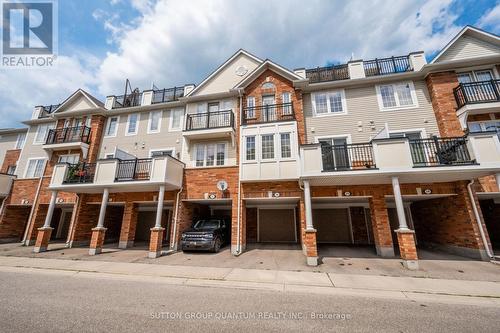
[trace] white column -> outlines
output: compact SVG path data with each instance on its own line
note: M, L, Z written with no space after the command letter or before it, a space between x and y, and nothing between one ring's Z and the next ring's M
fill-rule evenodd
M313 225L312 210L311 201L310 186L309 181L305 180L304 182L303 180L304 188L304 192L305 210L306 226L306 230L312 230L314 229Z
M51 196L51 197L47 213L43 227L44 228L49 228L51 223L56 202L58 191L52 191Z
M408 230L402 197L400 189L399 181L398 177L392 177L392 183L394 196L397 212L399 223L399 229L406 230Z
M161 221L163 210L164 194L165 190L165 186L163 185L161 185L159 189L159 194L158 199L157 210L156 215L155 228L161 228Z
M99 228L103 228L104 226L104 220L107 207L107 205L109 197L109 190L106 188L105 187L103 194L102 201L100 209L97 227Z
M497 173L496 176L496 180L499 193L500 191L500 173Z

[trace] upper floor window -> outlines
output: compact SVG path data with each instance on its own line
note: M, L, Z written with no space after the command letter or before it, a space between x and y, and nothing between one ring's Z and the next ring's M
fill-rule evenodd
M16 146L15 144L15 149L22 149L24 146L26 138L26 133L19 133L17 137Z
M16 170L17 166L15 165L9 165L7 170L7 174L10 175L15 175Z
M53 128L53 124L40 124L38 126L34 141L34 144L40 144L45 143L48 133L49 130Z
M173 131L174 130L182 130L182 121L184 113L184 110L182 109L179 109L175 110L171 110L170 115L170 124L169 129Z
M248 161L252 161L256 159L256 137L254 136L250 136L246 137L246 160Z
M156 133L160 132L161 125L162 111L152 111L149 113L148 128L148 133Z
M488 69L489 70L480 70L465 72L459 73L457 74L458 80L461 83L467 83L481 81L488 81L493 79L493 75L492 71Z
M138 131L139 121L139 114L135 113L137 114L130 114L128 117L126 133L127 136L134 135L136 135Z
M226 143L217 143L215 144L199 144L195 146L195 166L200 167L221 166L225 165L226 147Z
M289 92L285 92L283 93L282 94L282 103L285 104L289 104L292 102L291 99L291 93ZM292 114L292 109L291 105L284 105L283 108L283 115L288 115Z
M407 82L403 83L391 84L385 85L381 85L376 87L379 104L381 110L386 110L402 108L408 108L417 107L417 100L414 87L412 82Z
M290 133L281 133L280 135L281 143L280 141L281 147L281 157L284 158L290 158L291 156L291 144Z
M347 113L347 109L345 99L345 94L343 90L338 91L312 93L312 100L313 112L315 116L319 116L331 114L343 114Z
M25 173L25 178L37 178L42 176L45 163L45 159L43 158L32 158L34 159L29 159L27 163L27 167Z
M262 84L262 89L275 89L275 85L271 82L266 82Z
M68 155L61 155L59 158L58 162L61 163L77 164L79 161L79 157L81 157L77 154L72 154Z
M154 157L169 156L173 156L174 154L174 150L173 148L171 149L159 149L151 150L150 153L150 157Z
M274 159L274 135L272 134L261 135L262 155L262 159Z
M116 136L119 118L118 116L114 116L109 118L108 119L105 131L105 136L107 137L111 137Z
M251 119L255 118L255 97L251 96L248 96L246 100L247 102L247 110L245 115L247 119Z

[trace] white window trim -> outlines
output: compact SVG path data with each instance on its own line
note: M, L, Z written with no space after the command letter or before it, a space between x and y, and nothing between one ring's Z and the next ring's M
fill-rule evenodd
M311 94L311 99L313 112L313 116L316 117L323 117L334 116L347 115L348 113L346 98L344 89L338 89L334 90L320 91L312 93ZM341 112L331 112L330 101L328 94L333 93L337 93L335 92L340 92L341 96L342 107L343 111ZM316 95L319 94L327 94L327 106L328 110L326 113L322 114L317 114L316 109Z
M55 125L56 124L46 123L42 123L44 124L39 124L37 127L33 141L33 145L41 145L45 144L46 138L47 140L48 132L51 130L49 129L54 129ZM47 126L47 131L46 135L41 142L37 142L36 140L40 129L40 126Z
M168 151L168 150L172 151L172 157L175 157L175 147L169 147L165 148L158 148L150 149L149 152L149 158L151 158L153 152L164 151Z
M185 114L184 110L179 108L180 109L171 109L170 112L169 128L169 132L177 132L182 131L184 123L184 120ZM173 128L173 116L174 112L182 112L182 114L180 118L179 127L180 128Z
M15 147L15 149L23 149L26 142L27 137L27 133L19 133L17 136ZM21 136L24 136L24 139L21 146L19 147L18 148L19 144L19 140Z
M384 84L376 85L375 87L380 111L390 111L399 110L414 109L419 107L418 100L413 82L411 81L404 81L402 82L396 82ZM399 85L403 84L408 84L410 88L410 93L413 101L413 105L401 106L399 104L399 100L397 97L396 89L394 89L395 99L398 105L393 107L384 107L380 89L380 86L393 85L391 86Z
M279 140L278 145L279 150L277 151L279 152L278 161L285 161L294 160L295 158L295 150L293 142L294 142L294 132L286 132L284 131L277 134ZM282 157L281 134L289 134L290 140L290 157Z
M259 148L258 152L259 162L265 162L263 163L271 162L275 162L279 160L279 156L281 156L281 151L279 150L280 146L280 141L278 144L276 137L278 136L279 138L280 133L261 133L258 138L259 144ZM273 137L273 158L268 158L264 159L263 156L263 146L262 141L263 143L262 137L265 136L269 136L272 135ZM277 153L279 153L278 157Z
M225 141L221 141L219 142L199 143L194 145L194 147L192 155L192 166L195 168L216 168L227 167L228 165L228 149L229 143ZM207 157L207 151L206 146L212 144L215 146L215 152L214 165L212 166L208 166L206 165ZM224 144L224 164L222 165L216 165L217 161L217 145L220 144ZM205 147L204 152L204 159L203 166L197 166L196 163L197 162L196 157L198 146L203 146Z
M491 119L489 120L472 121L468 121L467 124L467 129L469 126L469 124L479 124L481 128L482 131L486 131L486 123L499 122L500 122L500 119Z
M255 134L257 135L249 135L243 136L244 149L243 156L243 161L251 163L258 162L259 158L258 157L259 150L258 152L258 139L259 135ZM254 137L255 149L255 158L253 159L247 159L247 137Z
M498 79L500 76L495 66L494 67L488 66L474 66L472 67L464 68L457 71L456 72L457 75L462 74L468 73L472 74L472 77L475 82L476 78L475 72L485 71L489 71L492 73L493 79Z
M118 132L118 129L120 121L120 116L111 116L107 118L106 124L104 138L109 138L116 137ZM106 134L110 125L110 123L112 118L117 118L116 127L114 133L109 135Z
M427 133L425 128L413 128L415 129L411 129L393 130L391 131L390 129L388 132L390 136L390 134L405 133L410 132L414 133L419 131L422 139L428 138Z
M163 110L157 110L153 111L150 111L148 117L147 134L151 134L160 133L161 131L161 127L163 115ZM158 129L156 130L151 130L152 116L153 112L154 114L156 112L160 112L160 115L158 125Z
M31 157L33 158L28 158L26 164L24 172L24 177L22 178L29 179L37 179L41 177L43 177L43 172L44 174L46 164L47 162L47 158L45 157ZM42 172L42 176L38 177L27 177L28 167L30 163L31 160L43 160Z
M338 135L330 135L318 136L314 137L314 142L318 144L321 139L333 139L346 138L347 144L352 144L352 139L351 134L340 134Z
M77 158L77 162L78 162L80 158L80 154L63 154L65 155L60 155L58 159L58 163L62 163L60 161L63 156L65 157L72 156Z
M140 117L140 113L132 113L127 116L127 122L125 130L125 136L134 136L138 134L139 125ZM130 119L132 115L136 115L137 117L136 123L134 131L135 132L129 133Z

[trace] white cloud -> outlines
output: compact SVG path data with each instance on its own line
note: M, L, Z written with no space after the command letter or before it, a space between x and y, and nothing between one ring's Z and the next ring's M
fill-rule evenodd
M482 28L497 34L500 33L500 3L496 3L498 4L493 8L485 13L478 21L477 25Z

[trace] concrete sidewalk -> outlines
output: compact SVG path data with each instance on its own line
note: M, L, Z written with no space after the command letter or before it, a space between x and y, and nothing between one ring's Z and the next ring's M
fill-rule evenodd
M323 293L333 291L338 292L349 290L353 292L374 294L378 292L395 293L413 293L475 297L489 297L493 303L500 305L500 282L401 277L375 276L318 272L301 272L251 269L185 266L132 263L80 260L71 260L13 257L0 257L0 269L20 268L85 273L100 273L109 276L119 277L127 276L135 279L148 278L165 279L172 283L214 286L224 286L246 288L260 288L277 290L311 291Z

